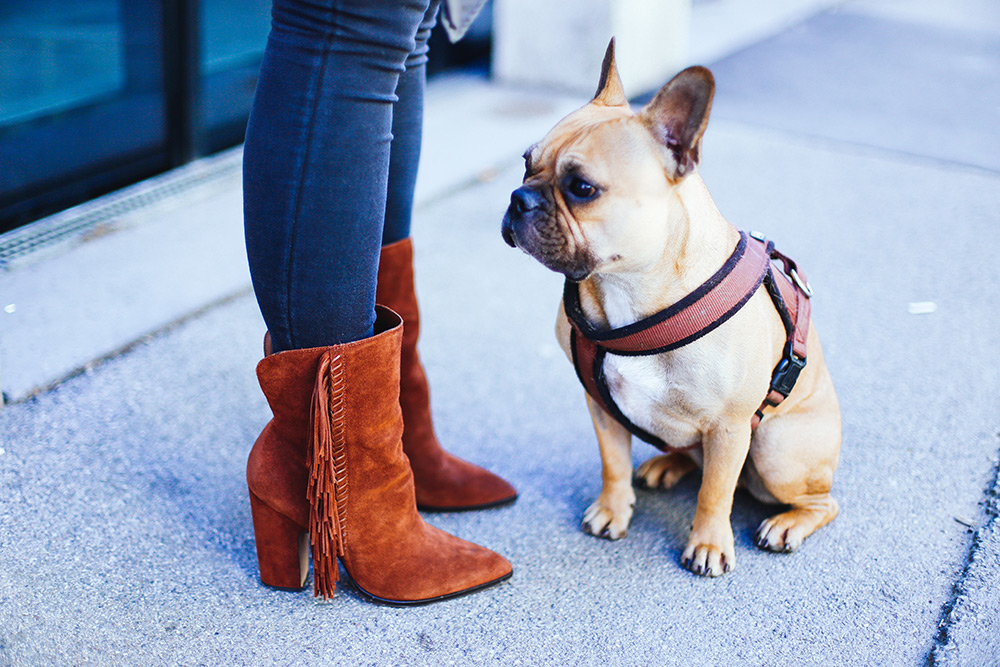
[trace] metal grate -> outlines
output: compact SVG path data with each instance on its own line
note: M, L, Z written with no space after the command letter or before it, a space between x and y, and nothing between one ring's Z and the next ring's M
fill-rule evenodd
M169 172L34 222L4 234L0 235L0 270L8 270L17 262L38 251L62 244L69 245L80 241L100 226L111 223L125 215L160 203L177 196L190 194L199 189L217 185L222 181L235 178L240 174L242 162L242 146L210 157L201 159Z

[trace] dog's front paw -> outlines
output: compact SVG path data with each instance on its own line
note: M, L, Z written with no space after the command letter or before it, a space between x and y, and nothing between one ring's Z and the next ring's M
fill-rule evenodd
M585 512L582 527L585 532L595 536L615 540L625 537L633 512L635 497L634 493L621 493L611 496L603 493Z
M725 530L721 529L717 531L693 531L686 548L682 555L681 562L684 567L696 574L704 576L716 577L731 571L735 565L735 555L734 542L731 529L727 526ZM713 536L712 532L718 533Z

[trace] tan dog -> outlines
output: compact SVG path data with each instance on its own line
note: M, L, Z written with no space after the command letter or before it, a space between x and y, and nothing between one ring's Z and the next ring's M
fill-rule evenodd
M578 307L584 319L598 332L626 327L671 307L714 277L746 238L721 216L696 168L714 91L713 77L706 68L692 67L678 74L637 115L629 107L615 66L613 40L606 56L597 95L589 104L560 121L542 141L527 150L525 184L515 192L503 223L503 238L567 277L567 293L578 284ZM808 361L784 402L764 410L758 429L750 423L772 385L772 375L782 360L790 334L764 285L749 290L741 308L715 328L677 349L644 356L606 355L602 370L609 397L633 425L668 444L669 453L648 460L637 470L637 482L668 489L697 466L704 468L693 525L681 562L694 573L718 577L736 564L730 516L735 489L740 483L762 502L786 504L791 508L764 521L755 535L759 546L774 551L794 551L809 534L834 519L839 509L830 492L841 444L841 420L838 402L814 326L807 330ZM625 536L636 498L632 485L631 432L588 392L587 400L601 451L603 489L582 520L586 532L615 540ZM556 334L569 359L574 360L571 324L561 303Z

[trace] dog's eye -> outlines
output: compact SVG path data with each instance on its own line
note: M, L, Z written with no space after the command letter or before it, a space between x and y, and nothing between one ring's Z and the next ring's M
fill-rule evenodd
M593 198L597 193L597 188L588 182L578 177L572 177L567 186L568 192L574 197L578 199L585 200Z

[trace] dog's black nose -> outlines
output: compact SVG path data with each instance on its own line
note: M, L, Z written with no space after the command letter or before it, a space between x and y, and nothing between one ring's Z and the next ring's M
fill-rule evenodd
M511 206L515 212L522 215L541 207L543 202L542 196L535 190L526 186L522 186L514 191L511 196Z

